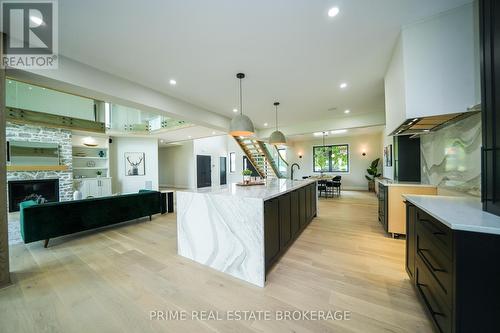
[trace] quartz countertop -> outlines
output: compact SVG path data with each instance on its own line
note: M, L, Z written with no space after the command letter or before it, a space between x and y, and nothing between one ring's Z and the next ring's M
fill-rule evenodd
M207 194L220 195L249 198L255 198L264 200L268 200L312 183L316 182L316 180L307 179L305 180L298 180L272 179L274 180L266 181L266 185L243 186L239 186L235 183L221 186L214 186L205 188L184 190L179 190L178 192L198 193Z
M408 201L432 216L450 228L456 230L467 231L500 235L500 217L482 210L482 206L479 199L464 197L441 196L423 195L403 195Z
M418 182L410 182L400 181L396 181L389 179L378 179L377 177L376 181L381 184L385 186L402 186L421 187L437 187L434 185L429 184L425 184Z

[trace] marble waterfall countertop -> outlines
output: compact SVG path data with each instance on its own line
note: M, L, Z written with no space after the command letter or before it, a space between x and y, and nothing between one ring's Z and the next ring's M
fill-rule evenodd
M458 230L467 231L500 235L500 217L482 210L481 203L479 199L464 197L421 195L403 195L407 200L453 230Z
M429 184L425 184L418 182L412 182L396 181L389 179L383 178L385 179L378 179L378 177L375 181L385 186L402 186L421 187L437 187L434 185Z
M265 252L264 211L265 201L315 182L315 180L296 181L277 179L270 181L265 185L247 186L239 186L232 184L225 186L188 190L177 191L177 240L178 254L224 273L261 287L265 286Z
M312 179L300 180L274 179L273 180L267 181L265 185L243 186L238 186L235 182L227 185L210 187L197 189L184 190L180 190L177 192L180 192L210 194L231 196L245 198L253 198L265 200L271 199L317 181Z

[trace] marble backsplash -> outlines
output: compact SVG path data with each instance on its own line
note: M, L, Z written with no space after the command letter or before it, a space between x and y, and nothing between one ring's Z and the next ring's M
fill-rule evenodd
M421 177L423 183L436 185L445 191L452 191L479 197L481 194L480 190L481 178L481 148L482 142L481 115L477 114L463 120L436 132L421 136L421 166L422 170Z

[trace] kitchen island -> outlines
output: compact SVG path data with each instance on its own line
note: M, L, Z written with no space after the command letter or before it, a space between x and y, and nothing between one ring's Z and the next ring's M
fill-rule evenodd
M264 287L267 272L295 240L317 214L317 188L315 180L296 181L280 179L267 181L265 185L244 187L233 184L223 186L181 191L177 191L177 220L178 254L187 258L258 286Z

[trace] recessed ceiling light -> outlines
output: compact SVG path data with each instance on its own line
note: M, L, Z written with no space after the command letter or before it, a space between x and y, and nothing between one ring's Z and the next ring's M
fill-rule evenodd
M32 87L30 86L27 88L30 90L32 90Z
M169 82L171 86L172 85L176 85L177 84L176 80L172 79L171 78Z
M189 135L188 138L191 139L193 137Z
M343 89L347 88L348 86L348 84L344 82L340 84L340 88Z
M340 11L338 7L334 7L330 9L329 8L328 15L330 17L334 17L338 15Z
M160 143L164 143L165 142L162 138L162 140L160 140Z
M234 108L232 111L235 113L239 112L238 111L238 109Z
M347 131L346 129L343 129L339 130L334 130L329 133L333 134L339 134L347 132Z
M344 111L345 114L349 114L350 112L350 110L348 109Z
M11 81L10 79L8 82L9 84L13 82Z
M213 130L212 135L215 135L217 133L214 131Z
M323 136L323 132L316 132L312 134L315 136Z
M264 126L267 127L268 125L267 121L265 124L264 122Z

